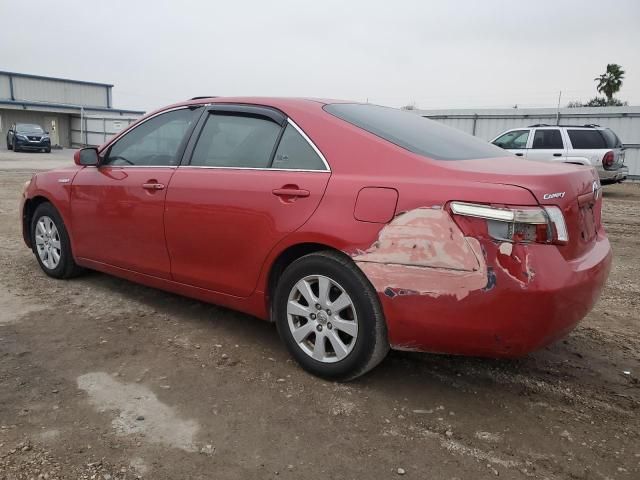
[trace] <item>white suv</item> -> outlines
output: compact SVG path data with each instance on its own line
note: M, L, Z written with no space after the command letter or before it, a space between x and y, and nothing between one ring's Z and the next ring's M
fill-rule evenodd
M624 148L620 140L612 130L592 124L583 126L538 124L527 127L511 129L497 136L492 143L511 152L517 156L533 160L554 161L594 166L597 171L602 184L622 182L628 176L628 167L624 165Z

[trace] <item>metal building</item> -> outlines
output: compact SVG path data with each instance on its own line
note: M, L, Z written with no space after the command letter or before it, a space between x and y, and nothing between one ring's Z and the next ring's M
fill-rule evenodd
M85 145L98 145L142 115L144 111L113 109L112 98L113 85L109 84L2 71L0 71L0 144L4 147L6 132L12 123L37 123L50 133L52 145L66 147Z
M487 140L491 140L500 133L508 129L543 123L551 125L560 124L575 124L579 125L596 124L611 128L622 141L626 149L625 163L629 168L629 175L635 179L640 179L640 106L628 106L626 107L594 107L570 108L476 109L422 110L411 110L412 112L431 119L436 120Z

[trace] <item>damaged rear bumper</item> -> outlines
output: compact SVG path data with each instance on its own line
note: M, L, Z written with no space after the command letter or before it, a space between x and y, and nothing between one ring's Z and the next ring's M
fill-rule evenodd
M581 257L567 261L556 247L537 244L519 245L505 253L496 242L484 242L481 246L480 268L472 272L423 267L358 263L378 292L386 316L390 343L396 349L494 357L518 357L543 347L566 335L591 309L597 300L606 281L611 265L611 248L603 231L595 240L592 248ZM422 274L428 278L432 288L415 288L412 281ZM519 268L514 269L514 258Z

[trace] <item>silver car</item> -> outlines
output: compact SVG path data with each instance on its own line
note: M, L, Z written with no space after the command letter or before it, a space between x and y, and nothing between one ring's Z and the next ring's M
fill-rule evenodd
M625 152L621 141L611 129L592 124L579 126L575 125L555 125L537 124L526 127L510 129L493 139L492 143L511 152L517 156L533 160L561 162L593 166L597 171L602 184L618 183L626 179L628 172L628 167L624 165Z

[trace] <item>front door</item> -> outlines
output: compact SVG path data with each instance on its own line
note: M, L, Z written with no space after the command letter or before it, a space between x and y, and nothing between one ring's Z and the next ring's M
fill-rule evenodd
M167 187L178 163L188 133L197 115L195 111L185 108L157 115L135 127L100 154L103 158L99 167L85 167L74 178L71 204L75 254L79 257L162 278L170 278L170 262L166 247L163 217Z
M249 296L255 288L265 258L279 240L302 225L310 217L323 196L330 174L328 167L319 153L285 117L262 115L251 106L246 113L236 109L232 112L219 111L222 107L211 107L197 142L193 147L189 165L179 166L170 182L166 203L165 226L174 280L207 289L243 297Z
M45 122L44 129L49 132L52 147L53 146L60 146L59 133L59 125L57 117L45 117Z

